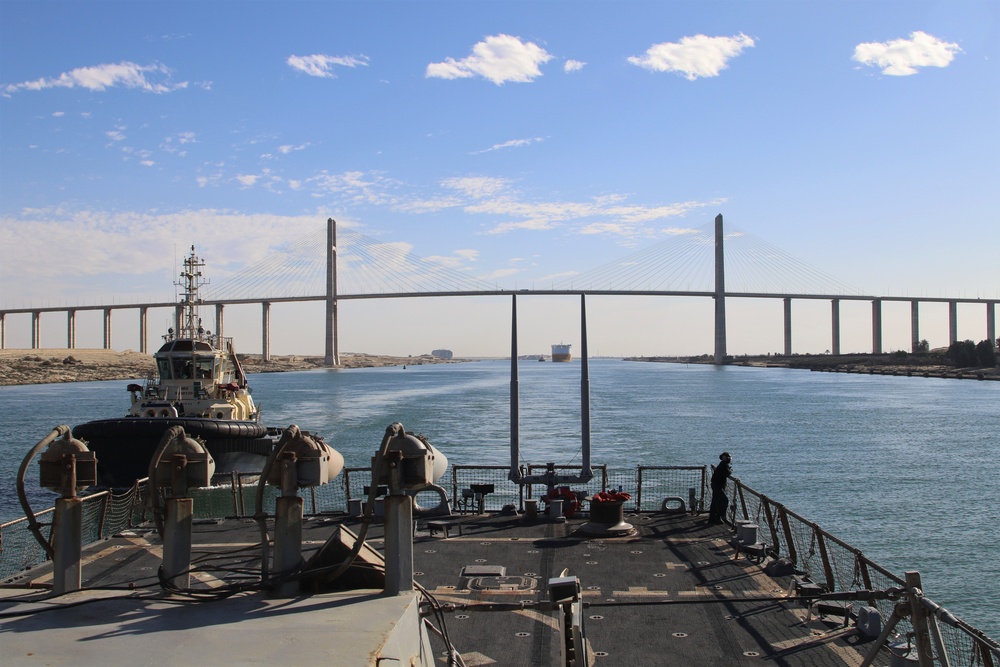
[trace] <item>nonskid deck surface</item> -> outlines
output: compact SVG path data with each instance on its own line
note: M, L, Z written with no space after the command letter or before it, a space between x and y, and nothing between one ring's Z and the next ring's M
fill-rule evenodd
M805 626L807 609L799 604L773 600L786 594L790 577L771 579L758 564L744 558L734 559L731 530L688 516L645 514L625 517L639 531L632 537L593 538L578 531L585 520L524 525L518 517L491 516L466 518L460 537L455 526L449 529L449 536L420 537L414 547L415 578L441 602L457 603L539 601L546 599L545 582L566 569L580 580L583 589L585 630L595 665L669 664L674 665L859 665L868 647L854 628L843 629L842 619L813 619ZM469 665L558 665L560 638L555 630L557 616L528 609L511 613L458 609L446 615L450 637ZM461 576L464 566L505 567L506 579Z
M446 538L441 531L428 532L427 519L418 519L414 541L414 579L441 604L474 605L445 611L448 635L468 665L558 665L561 639L556 612L543 612L533 604L547 600L546 582L566 570L579 578L583 589L585 629L593 665L668 664L675 665L859 665L869 645L853 628L843 628L838 619L827 618L804 624L807 609L795 603L773 600L785 594L789 578L770 578L755 561L734 557L730 530L687 515L642 514L625 517L639 531L632 537L594 538L578 532L585 519L525 524L519 516L483 515L454 516ZM25 588L51 584L51 564L42 565L5 582L0 592L0 612L26 608L26 604L54 605L87 597L130 596L130 592L107 590L133 587L138 593L159 591L156 573L163 553L157 532L142 528L93 545L84 551L83 586L106 590L75 593L43 603L25 602ZM259 574L259 529L251 519L195 522L191 588L208 589L252 579ZM211 617L228 632L215 637L222 652L227 642L244 641L232 631L254 615L231 598L227 601L181 603L211 610ZM307 558L340 523L357 532L358 520L340 516L307 518L303 533L303 550ZM43 626L0 617L0 634L38 632L38 641L59 642L54 630L76 624L58 621L60 610L45 613ZM106 618L134 619L134 599L93 604L91 613ZM71 636L65 652L98 649L102 642L84 642L86 627ZM183 625L168 627L170 643L196 640L184 633L202 633L205 629ZM480 611L477 602L524 603L524 609L513 611ZM295 627L295 613L309 613L309 599L299 599L280 616ZM369 546L382 550L382 526L374 524L368 534ZM259 611L281 601L265 602L261 593L240 595L258 598L250 607ZM143 633L156 635L157 622L146 618ZM432 641L442 665L444 645L435 637ZM322 635L310 638L321 655ZM229 608L236 617L223 622Z

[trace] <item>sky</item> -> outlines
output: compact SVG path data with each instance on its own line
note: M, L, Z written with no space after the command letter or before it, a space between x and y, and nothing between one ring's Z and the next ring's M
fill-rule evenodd
M193 243L216 283L256 265L284 244L323 229L329 216L344 228L507 290L545 287L701 229L717 216L801 262L871 295L1000 299L1000 7L996 2L758 1L267 2L153 2L0 0L0 308L172 301L179 259ZM459 356L499 356L510 352L509 297L424 298L341 302L340 351L414 355L445 347ZM587 302L591 354L659 355L712 353L713 304L708 298L592 297ZM525 296L518 299L521 353L546 353L553 342L579 343L579 297ZM778 300L728 300L729 353L758 355L783 349L782 303ZM270 351L275 354L323 353L322 304L274 305ZM820 354L831 347L829 302L793 302L793 350ZM865 302L841 305L842 351L871 351L871 306ZM225 329L244 353L262 349L259 306L229 306ZM884 306L884 349L909 349L909 303ZM921 335L934 347L948 345L947 306L921 305ZM138 349L137 311L114 311L114 349ZM985 339L985 306L959 306L959 339ZM102 346L100 314L77 315L77 347ZM28 315L6 316L5 347L31 347ZM66 346L65 315L42 316L42 347ZM150 313L151 345L170 317L166 309Z

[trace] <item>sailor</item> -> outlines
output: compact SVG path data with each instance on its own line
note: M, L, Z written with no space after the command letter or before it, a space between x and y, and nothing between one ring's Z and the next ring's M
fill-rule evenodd
M712 496L708 523L713 524L730 523L724 519L729 503L726 493L727 480L732 476L731 455L727 452L723 452L720 456L720 462L713 473L711 480Z

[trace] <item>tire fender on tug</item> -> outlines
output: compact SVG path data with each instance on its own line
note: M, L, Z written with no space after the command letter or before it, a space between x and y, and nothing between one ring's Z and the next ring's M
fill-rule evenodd
M181 426L189 436L202 436L208 438L259 438L267 435L267 427L258 422L196 418L183 418L171 416L151 418L139 417L98 420L85 423L74 427L72 436L84 439L96 439L111 436L134 435L138 436L162 433L172 426Z

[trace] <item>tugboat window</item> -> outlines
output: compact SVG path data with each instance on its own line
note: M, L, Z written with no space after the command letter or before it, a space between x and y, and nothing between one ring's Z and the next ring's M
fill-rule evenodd
M213 376L214 357L209 357L198 357L195 361L195 371L197 379L211 379Z

